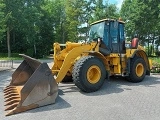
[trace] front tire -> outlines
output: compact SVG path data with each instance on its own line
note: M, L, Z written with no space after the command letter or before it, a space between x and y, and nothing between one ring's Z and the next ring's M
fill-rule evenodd
M72 74L73 80L76 86L80 89L85 92L93 92L99 90L103 84L106 77L106 71L105 66L101 60L96 57L92 56L85 56L81 58L75 63L75 64L73 68Z
M140 82L145 78L146 72L146 64L143 58L139 57L135 56L137 57L135 57L131 60L130 69L130 73L128 77L127 78L128 81L131 82L135 83Z

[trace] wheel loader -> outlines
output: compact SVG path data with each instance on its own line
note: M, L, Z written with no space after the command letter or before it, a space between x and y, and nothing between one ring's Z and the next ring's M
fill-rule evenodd
M24 59L24 60L12 75L11 83L4 89L4 93L6 109L7 113L6 115L10 115L18 113L38 107L54 103L57 97L58 93L58 83L64 81L73 81L78 88L82 91L87 92L94 92L100 89L103 84L105 80L111 76L121 76L125 78L129 81L134 83L142 81L145 77L145 75L150 75L150 70L152 66L151 62L148 58L142 46L138 45L138 38L133 38L130 43L125 41L124 24L122 20L104 19L95 22L91 24L88 38L84 43L66 42L66 44L53 43L54 53L53 57L54 61L52 68L48 67L47 63L42 63L35 59L23 54L21 55Z

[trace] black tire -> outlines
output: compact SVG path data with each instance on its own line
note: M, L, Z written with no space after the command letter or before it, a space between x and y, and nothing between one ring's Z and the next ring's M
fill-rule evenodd
M85 92L94 92L100 89L103 84L106 77L106 71L105 66L101 60L93 56L85 56L81 58L75 63L75 64L73 68L72 74L73 80L76 86L80 89Z
M127 81L135 83L140 82L145 78L146 72L146 64L143 58L135 56L131 61L130 68L130 73L128 77L127 76Z
M67 74L61 82L63 83L72 82L73 82L72 76L67 76Z

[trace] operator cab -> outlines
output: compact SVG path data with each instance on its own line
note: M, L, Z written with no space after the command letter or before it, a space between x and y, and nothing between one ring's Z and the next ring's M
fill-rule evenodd
M125 48L125 44L124 29L124 22L119 20L104 19L105 20L101 20L91 24L91 27L89 33L89 40L94 40L94 41L98 39L101 39L103 46L105 46L110 52L111 53L124 53L126 52Z

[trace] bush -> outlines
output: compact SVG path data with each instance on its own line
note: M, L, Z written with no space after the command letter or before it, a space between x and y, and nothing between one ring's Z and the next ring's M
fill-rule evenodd
M0 57L2 58L3 57L8 57L8 54L6 53L0 53Z
M11 57L20 57L20 54L19 56L20 53L11 53Z
M0 58L4 57L2 58L7 57L8 57L8 53L0 53ZM19 54L20 53L11 53L11 57L20 57Z
M152 66L151 73L160 73L160 63L156 61L153 61Z
M27 52L25 54L31 57L33 57L34 52L33 49L29 48L28 50L27 48Z

